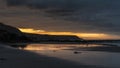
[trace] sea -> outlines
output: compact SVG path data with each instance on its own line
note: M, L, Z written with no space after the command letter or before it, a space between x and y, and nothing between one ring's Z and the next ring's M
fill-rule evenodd
M55 58L67 60L75 63L88 65L92 65L108 68L120 68L120 47L118 46L114 46L113 44L113 46L98 44L28 44L27 47L24 48L24 49L38 54L47 56L51 57L55 57ZM117 45L119 45L118 43Z

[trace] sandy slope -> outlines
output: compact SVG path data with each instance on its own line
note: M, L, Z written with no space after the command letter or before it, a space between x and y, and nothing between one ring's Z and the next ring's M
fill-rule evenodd
M55 58L45 56L41 55L37 55L37 54L31 52L25 51L20 50L5 46L6 45L2 46L4 45L0 45L0 68L98 68L100 67L96 67L84 65L78 65L71 62Z

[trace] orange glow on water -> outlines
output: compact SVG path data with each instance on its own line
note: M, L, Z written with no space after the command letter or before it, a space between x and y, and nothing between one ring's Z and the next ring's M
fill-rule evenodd
M63 50L67 49L80 48L81 46L81 48L85 47L83 48L94 47L100 47L104 45L97 45L93 44L88 46L88 45L83 44L79 45L80 44L76 45L78 44L72 44L74 45L70 44L71 45L63 44L65 45L61 44L63 45L59 44L60 45L55 44L51 44L47 45L43 44L31 44L29 45L25 48L23 49L28 50L43 50L41 51L48 50L48 51L55 50Z
M120 38L119 36L110 35L101 33L81 33L67 32L53 32L42 30L38 30L30 28L19 28L20 31L27 33L41 34L55 35L75 35L81 38L86 39L113 39Z

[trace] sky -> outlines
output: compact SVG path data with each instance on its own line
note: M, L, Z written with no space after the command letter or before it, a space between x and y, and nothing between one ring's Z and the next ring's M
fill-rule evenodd
M38 34L42 33L51 34L67 34L76 35L83 38L90 39L120 39L120 22L120 1L118 0L0 0L0 22L2 22L9 25L14 26L20 29L25 32L29 31L29 29L31 29L35 32L32 33L38 33ZM43 31L45 32L40 32Z

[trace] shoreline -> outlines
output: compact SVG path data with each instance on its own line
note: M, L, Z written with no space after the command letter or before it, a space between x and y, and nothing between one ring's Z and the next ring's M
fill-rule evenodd
M65 60L52 57L45 56L43 55L39 55L35 53L29 51L16 49L3 44L0 44L0 68L104 68L102 67L91 66L89 65L78 64Z

